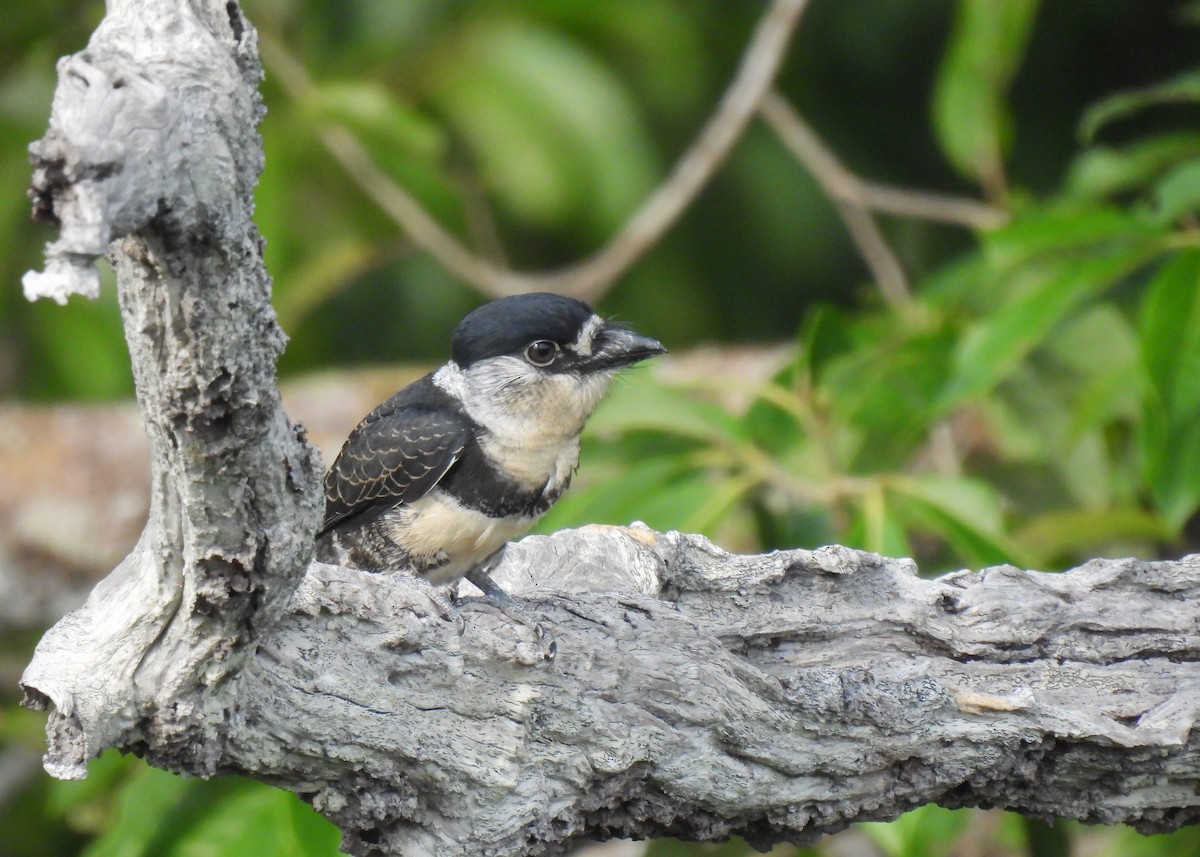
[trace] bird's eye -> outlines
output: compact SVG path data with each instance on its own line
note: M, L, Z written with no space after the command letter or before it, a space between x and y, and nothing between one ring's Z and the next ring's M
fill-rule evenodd
M559 352L558 344L549 340L538 340L527 346L525 350L525 358L530 364L540 367L550 366L557 357Z

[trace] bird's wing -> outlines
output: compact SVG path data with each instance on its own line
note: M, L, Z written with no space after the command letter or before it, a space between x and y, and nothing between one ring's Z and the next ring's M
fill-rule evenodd
M352 432L325 477L326 508L324 522L318 535L325 533L352 517L416 501L430 491L457 461L470 438L471 428L465 418L458 414L413 407L402 407L376 418L374 413Z

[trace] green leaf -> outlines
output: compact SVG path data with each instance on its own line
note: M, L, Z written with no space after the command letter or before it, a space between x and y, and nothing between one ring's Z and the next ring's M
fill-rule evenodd
M226 777L205 781L184 778L147 766L122 787L113 824L86 851L84 857L242 857L251 853L259 857L336 857L341 838L338 830L307 807L294 795L244 778Z
M1062 392L1052 395L1069 403L1070 419L1063 437L1068 445L1084 435L1101 429L1116 419L1135 419L1141 400L1141 382L1138 369L1138 343L1133 324L1114 302L1100 302L1065 321L1045 347L1048 357L1066 370L1066 377L1061 379Z
M854 347L856 338L853 320L848 312L840 307L823 304L812 309L807 313L800 337L804 362L808 370L815 378L819 377L826 365L833 359L846 353Z
M261 784L243 781L243 788L218 803L182 836L167 857L292 857L337 857L341 840L340 831L316 813L293 794Z
M995 187L1003 173L1002 160L1009 141L1011 120L1005 96L1020 64L1030 37L1038 4L1035 0L960 0L954 31L936 81L933 104L934 125L942 148L953 165L964 175L988 187Z
M1161 268L1147 292L1140 319L1139 334L1143 364L1154 392L1164 407L1166 415L1178 424L1200 417L1200 251L1190 250L1178 254Z
M613 437L633 431L661 432L695 440L717 443L738 439L745 440L748 436L746 426L721 407L676 387L656 383L647 370L634 370L623 375L614 386L609 396L589 421L587 434L598 437Z
M853 427L857 433L856 442L839 444L848 470L859 473L900 468L927 434L940 393L947 383L955 344L951 329L936 329L902 338L894 335L866 347L860 347L828 365L820 392L830 400L832 412L840 425Z
M931 309L942 311L974 307L984 295L980 294L982 284L987 283L992 272L989 261L978 251L972 251L943 265L924 280L921 286L921 298L927 302Z
M475 22L462 36L462 53L443 72L434 93L439 105L469 144L492 191L515 213L546 228L573 219L603 235L623 219L653 186L657 170L654 146L629 94L607 68L561 32L487 16Z
M1113 546L1124 546L1131 542L1150 544L1169 542L1175 534L1161 517L1133 506L1100 509L1071 509L1057 510L1033 517L1014 534L1014 540L1040 561L1036 565L1044 566L1047 562L1062 558L1072 563L1082 557L1108 552Z
M1192 132L1157 136L1131 143L1123 147L1096 146L1080 154L1071 166L1066 183L1066 193L1073 197L1092 200L1146 188L1154 178L1162 174L1175 165L1200 156L1200 137Z
M893 477L888 480L889 492L897 506L897 512L909 525L922 527L952 547L962 562L971 567L1010 562L1019 564L1019 551L1004 535L999 495L993 487L979 480L966 477L952 478L928 475L907 477Z
M801 391L797 376L806 377L806 369L801 358L792 361L765 385L761 386L742 420L748 437L769 456L782 456L805 439L805 426L814 422L813 406L808 395Z
M1080 303L1102 291L1146 261L1154 251L1154 247L1143 245L1130 250L1124 249L1075 262L1059 265L1054 273L1035 283L993 314L979 321L969 329L959 345L954 361L954 370L940 398L939 409L948 410L965 399L991 390L1003 379Z
M607 61L618 64L623 77L634 82L659 117L664 116L687 123L711 108L706 98L715 85L715 70L708 55L714 46L704 36L704 18L672 0L638 0L632 3L565 3L560 0L536 0L523 5L556 28L579 34L591 44L619 45L621 49L606 56Z
M1138 429L1138 439L1144 477L1161 512L1177 531L1200 505L1200 385L1196 381L1200 374L1200 251L1193 250L1179 254L1159 271L1145 299L1139 330L1143 365L1151 388Z
M1200 69L1193 69L1167 81L1152 86L1118 93L1098 102L1086 111L1080 123L1079 134L1083 142L1091 142L1102 128L1113 122L1130 116L1152 106L1176 103L1200 103Z
M844 544L888 556L899 557L911 556L913 552L904 525L886 491L878 484L863 493L854 511L854 516L850 527L840 540Z
M1159 181L1154 190L1155 212L1159 221L1165 224L1175 222L1183 216L1200 212L1200 158L1179 165L1170 171Z
M76 830L92 832L104 826L113 810L114 796L125 781L129 780L145 767L145 763L131 756L125 756L115 750L109 750L88 763L88 776L82 780L64 781L56 780L52 781L47 804L48 811L56 815L61 815L69 826Z
M133 383L127 347L123 336L116 291L112 286L112 273L105 265L102 269L103 284L100 295L95 301L73 296L66 306L58 306L42 300L29 308L32 330L36 337L34 345L35 357L30 366L31 392L35 395L50 390L59 395L84 400L109 400L127 397L132 393Z
M434 160L441 157L446 147L445 135L437 124L414 108L403 103L378 81L366 80L326 82L316 85L301 106L301 118L314 125L333 123L344 125L359 134L374 140L408 159Z
M1077 254L1106 249L1118 249L1112 245L1136 243L1163 233L1160 226L1131 212L1113 207L1087 207L1076 206L1043 209L1015 220L1011 224L988 233L984 239L985 258L996 268L1009 269L1052 254L1057 257L1066 252Z
M619 478L568 493L547 515L539 525L538 532L552 532L563 527L594 523L624 525L640 519L656 530L692 531L714 536L714 528L735 503L742 499L749 485L743 480L697 470L686 466L685 461L670 460L648 462L631 469Z
M194 782L157 769L148 767L125 784L118 799L114 823L86 851L83 857L159 857L164 854L166 844L175 840L175 830L182 830L198 813L202 813L208 804L199 798Z
M660 456L634 462L630 459L628 468L609 474L609 478L598 479L587 463L580 477L581 484L574 485L549 511L538 524L536 532L551 533L561 529L595 523L602 524L625 525L640 519L658 529L677 527L702 505L710 487L706 484L689 496L686 492L695 489L696 467L682 456ZM689 486L680 497L675 486L681 483ZM657 517L666 508L666 517ZM665 494L668 500L660 499Z
M970 823L972 818L980 815L978 810L947 810L932 803L913 810L888 823L870 822L858 825L857 829L867 836L887 857L945 857L956 852L955 845L959 839L970 841Z

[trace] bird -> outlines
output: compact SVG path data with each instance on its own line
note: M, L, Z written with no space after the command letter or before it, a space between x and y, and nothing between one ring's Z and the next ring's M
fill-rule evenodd
M503 297L482 305L465 316L452 333L449 361L399 391L366 415L348 437L324 478L325 516L316 538L316 560L373 572L408 572L439 585L466 577L490 595L507 597L489 576L507 543L525 534L568 488L579 462L580 433L619 370L668 351L659 341L596 314L587 303L571 297L542 292Z

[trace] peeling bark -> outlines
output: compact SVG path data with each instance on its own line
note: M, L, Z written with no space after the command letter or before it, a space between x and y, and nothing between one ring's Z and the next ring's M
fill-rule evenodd
M242 18L237 4L203 0L180 4L155 0L113 1L85 51L62 60L49 130L32 148L36 213L61 225L61 237L47 248L47 271L26 277L26 293L63 300L74 291L90 292L95 260L108 249L118 276L121 307L143 422L151 445L151 515L137 547L77 610L46 635L24 677L28 695L37 703L53 702L51 773L82 777L84 762L108 746L137 746L150 730L188 735L196 720L219 710L219 700L203 691L234 675L252 653L257 635L279 615L311 555L311 538L320 513L318 458L282 411L273 368L286 340L275 322L259 239L252 222L252 190L263 161L257 123L262 114L255 32Z
M320 505L317 459L280 404L272 369L282 345L249 211L259 163L256 35L233 2L110 0L108 15L85 52L64 60L49 133L35 148L37 209L63 227L30 291L59 298L89 287L91 262L110 248L152 460L151 518L138 545L82 606L47 633L23 679L28 703L51 711L46 768L59 777L83 776L87 760L110 746L134 751L165 768L204 776L239 772L294 790L342 827L350 854L559 854L581 837L674 835L707 840L739 833L755 843L806 842L858 820L890 818L921 803L991 806L1167 831L1200 814L1200 741L1192 732L1200 700L1200 557L1177 562L1095 561L1061 576L1003 567L922 580L911 563L837 547L732 557L698 536L595 526L511 545L496 580L519 596L511 606L449 597L419 580L308 563Z

